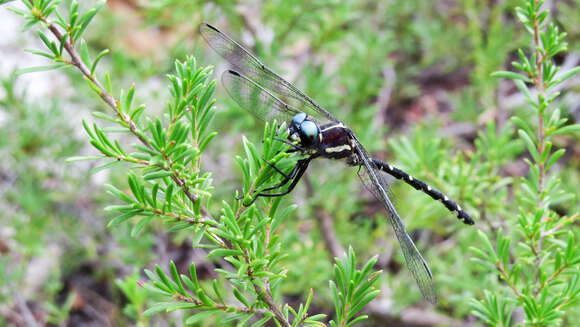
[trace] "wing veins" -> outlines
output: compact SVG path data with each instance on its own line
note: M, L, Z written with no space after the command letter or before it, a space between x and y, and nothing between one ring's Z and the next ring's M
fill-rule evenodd
M407 233L403 223L394 206L388 197L387 192L382 181L376 174L380 172L368 158L366 151L351 132L351 136L356 140L356 144L355 148L372 182L374 188L375 187L377 192L371 192L384 206L387 211L388 218L394 230L404 255L408 267L416 281L422 294L429 302L436 303L436 297L433 284L432 274L427 264L411 239Z
M221 56L229 62L236 70L245 75L255 83L268 90L280 100L296 108L321 121L337 121L337 119L329 112L316 103L313 99L306 95L292 84L268 68L257 58L242 46L218 29L211 25L205 23L200 25L200 32L209 45Z
M244 109L251 113L260 120L270 120L277 119L279 123L290 120L295 115L301 111L286 103L266 89L261 86L248 77L236 71L228 70L222 74L222 83L230 96Z

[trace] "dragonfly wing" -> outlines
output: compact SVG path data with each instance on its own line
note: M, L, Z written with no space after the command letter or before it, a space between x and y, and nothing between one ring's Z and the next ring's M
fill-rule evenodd
M432 303L436 303L436 296L434 288L432 274L427 264L406 231L405 227L400 217L388 196L388 183L387 179L376 166L372 163L361 144L357 140L355 150L358 154L364 169L359 170L359 177L368 190L382 203L386 210L390 222L395 232L396 237L401 247L408 268L415 279L424 298ZM350 135L356 140L352 134Z
M287 122L300 111L290 106L262 87L244 75L236 71L229 70L222 73L222 83L230 96L244 109L250 112L257 118L261 120L270 121L276 119L278 123Z
M201 35L213 49L233 66L234 70L239 72L285 103L305 113L320 122L337 121L334 116L293 85L269 69L258 59L242 46L225 34L213 26L202 22L199 28Z

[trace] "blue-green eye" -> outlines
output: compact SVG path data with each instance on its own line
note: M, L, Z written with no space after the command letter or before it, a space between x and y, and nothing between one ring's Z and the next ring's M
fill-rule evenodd
M301 123L305 120L307 116L305 113L302 112L295 115L292 120L292 125L296 126L300 126Z
M314 122L307 120L302 122L300 126L300 131L302 142L305 146L309 146L314 145L317 143L319 131L318 127Z

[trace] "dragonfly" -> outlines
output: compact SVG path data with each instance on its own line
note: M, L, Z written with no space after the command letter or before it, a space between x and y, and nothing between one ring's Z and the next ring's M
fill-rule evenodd
M279 184L269 187L254 195L254 199L261 197L276 197L290 193L298 183L313 159L322 158L345 161L348 166L359 167L357 173L363 184L383 206L400 246L408 268L415 280L424 298L432 303L436 303L432 272L407 232L403 223L389 196L389 175L410 185L414 188L425 193L435 200L439 201L460 220L465 224L474 225L474 220L462 207L438 190L398 168L375 158L370 157L351 129L295 86L271 70L241 45L214 26L203 22L199 27L199 32L208 44L212 48L232 66L222 74L222 83L228 94L243 108L260 120L286 122L288 127L288 140L278 139L291 145L289 152L297 152L303 156L288 174L274 167L283 177ZM287 190L281 191L285 185Z

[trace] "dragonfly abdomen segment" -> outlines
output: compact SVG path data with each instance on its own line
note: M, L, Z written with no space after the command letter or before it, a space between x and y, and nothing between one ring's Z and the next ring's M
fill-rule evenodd
M474 222L470 215L465 212L458 204L445 195L440 191L430 186L424 182L413 177L402 170L389 164L388 164L376 159L372 159L373 163L382 171L400 180L402 180L417 190L424 192L432 198L438 201L441 201L446 208L457 216L458 219L462 220L465 224L472 225Z

